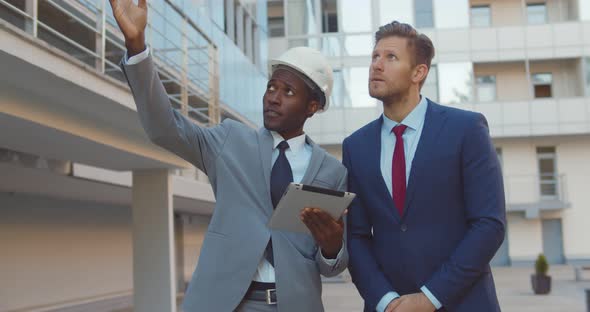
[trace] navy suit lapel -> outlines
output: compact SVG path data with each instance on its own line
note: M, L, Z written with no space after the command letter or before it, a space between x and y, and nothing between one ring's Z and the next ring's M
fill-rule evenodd
M381 133L383 122L383 116L372 122L368 135L367 142L369 147L366 150L368 154L367 173L370 177L375 177L375 186L378 198L382 200L383 207L386 207L392 216L399 222L400 220L400 216L398 211L395 206L392 195L387 188L381 169Z
M404 210L404 218L408 215L411 205L413 199L417 188L423 175L424 166L429 160L428 156L433 154L436 148L437 139L447 119L446 112L441 106L429 100L422 132L413 161L406 194L406 200Z

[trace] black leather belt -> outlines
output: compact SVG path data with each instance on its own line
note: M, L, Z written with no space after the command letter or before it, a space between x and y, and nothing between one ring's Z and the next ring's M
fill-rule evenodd
M261 301L265 302L270 305L277 305L276 292L276 287L275 283L265 283L253 281L250 286L244 298L248 300Z

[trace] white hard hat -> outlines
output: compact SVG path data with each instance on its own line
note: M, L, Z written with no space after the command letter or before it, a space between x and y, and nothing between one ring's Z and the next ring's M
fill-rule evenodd
M326 111L329 106L329 98L331 94L333 86L333 74L332 69L327 60L318 50L307 47L296 47L288 50L279 57L269 61L269 70L271 74L276 70L277 66L282 65L292 68L301 73L315 84L316 89L323 93L325 100L324 105L316 112L319 113Z

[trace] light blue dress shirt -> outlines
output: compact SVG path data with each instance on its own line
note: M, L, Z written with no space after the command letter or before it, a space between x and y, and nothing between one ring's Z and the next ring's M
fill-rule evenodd
M426 98L422 96L419 103L401 123L407 127L402 136L404 143L404 151L406 166L406 185L408 184L413 160L417 149L418 143L422 133L428 104ZM383 113L383 123L381 133L381 157L380 165L383 179L391 196L392 193L392 163L396 140L396 137L392 130L399 123L390 119ZM383 312L391 301L399 297L398 292L392 291L385 294L379 302L376 308L377 312ZM437 309L441 309L442 305L432 293L423 285L420 290L424 293Z

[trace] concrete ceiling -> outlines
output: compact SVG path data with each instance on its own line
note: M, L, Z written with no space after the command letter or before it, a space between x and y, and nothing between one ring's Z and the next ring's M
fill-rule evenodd
M72 200L96 202L130 207L132 195L130 187L123 186L53 173L49 170L43 169L28 168L16 165L0 163L0 191L27 194ZM190 184L185 179L173 177L173 205L175 211L201 215L212 215L214 203L209 186L197 182ZM191 195L182 189L192 188Z
M125 84L99 73L68 55L35 39L0 28L0 67L2 71L0 78L0 147L62 160L69 160L95 166L116 170L125 170L155 168L188 168L191 164L152 144L147 138L140 124L130 91Z

